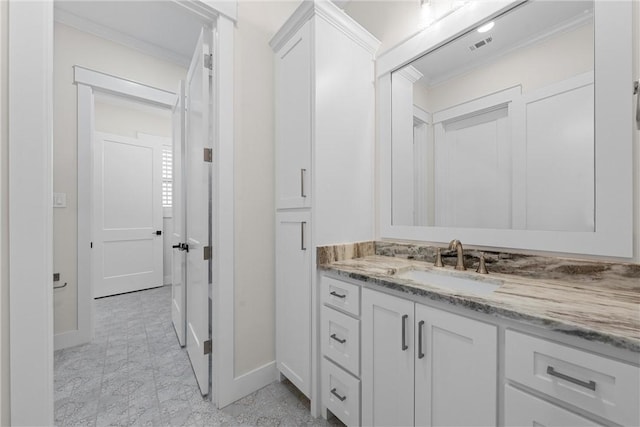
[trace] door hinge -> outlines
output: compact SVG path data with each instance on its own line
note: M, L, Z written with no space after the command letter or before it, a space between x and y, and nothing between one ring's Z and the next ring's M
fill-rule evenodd
M210 148L204 148L204 161L207 162L212 162L212 149Z
M204 67L210 70L214 69L213 68L213 61L212 54L204 54Z
M204 260L210 260L212 256L212 247L210 246L204 246L203 249Z
M212 341L210 340L206 340L208 341L204 341L203 345L204 349L204 353L205 355L213 353L212 352Z

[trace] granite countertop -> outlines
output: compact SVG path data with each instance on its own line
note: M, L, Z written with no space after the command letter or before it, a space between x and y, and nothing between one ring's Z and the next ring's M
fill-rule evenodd
M318 268L338 276L352 278L377 287L382 287L500 317L512 319L559 332L633 351L640 352L640 281L635 274L629 274L628 267L598 263L557 261L553 263L540 257L517 257L505 263L495 262L487 264L490 274L486 275L479 274L468 266L468 270L461 272L454 270L450 264L443 268L434 268L432 263L409 258L413 257L374 255L372 250L356 250L353 254L359 257L336 257L331 253L322 255L331 259L318 259ZM490 294L482 296L468 292L451 290L421 284L397 276L408 270L420 270L449 275L466 277L481 281L502 282L499 288ZM539 270L535 275L531 270ZM382 252L376 247L376 253Z

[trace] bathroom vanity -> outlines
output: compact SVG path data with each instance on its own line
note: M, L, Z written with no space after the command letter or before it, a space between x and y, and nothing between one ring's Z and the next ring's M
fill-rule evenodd
M557 425L638 425L640 421L640 294L638 290L639 267L635 265L593 263L552 258L502 254L489 255L489 275L456 271L449 259L442 268L433 267L433 247L369 242L356 251L360 257L349 259L353 245L318 248L323 306L321 311L322 391L323 409L327 409L348 425ZM469 288L459 289L459 283L470 284Z

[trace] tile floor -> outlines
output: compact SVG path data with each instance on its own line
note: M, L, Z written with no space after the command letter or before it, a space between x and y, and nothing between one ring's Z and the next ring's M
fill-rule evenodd
M57 426L145 426L274 425L291 426L308 425L317 426L340 425L340 421L332 417L328 422L322 419L313 419L309 413L309 402L288 382L276 382L221 410L215 409L211 402L201 397L185 350L180 348L171 322L170 302L171 294L170 286L96 300L96 337L92 343L73 348L56 351L54 357L55 419Z

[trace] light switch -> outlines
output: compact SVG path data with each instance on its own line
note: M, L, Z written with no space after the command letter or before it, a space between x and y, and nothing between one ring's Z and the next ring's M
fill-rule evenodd
M67 206L66 201L66 193L53 193L53 207L56 208L60 208L65 207Z

